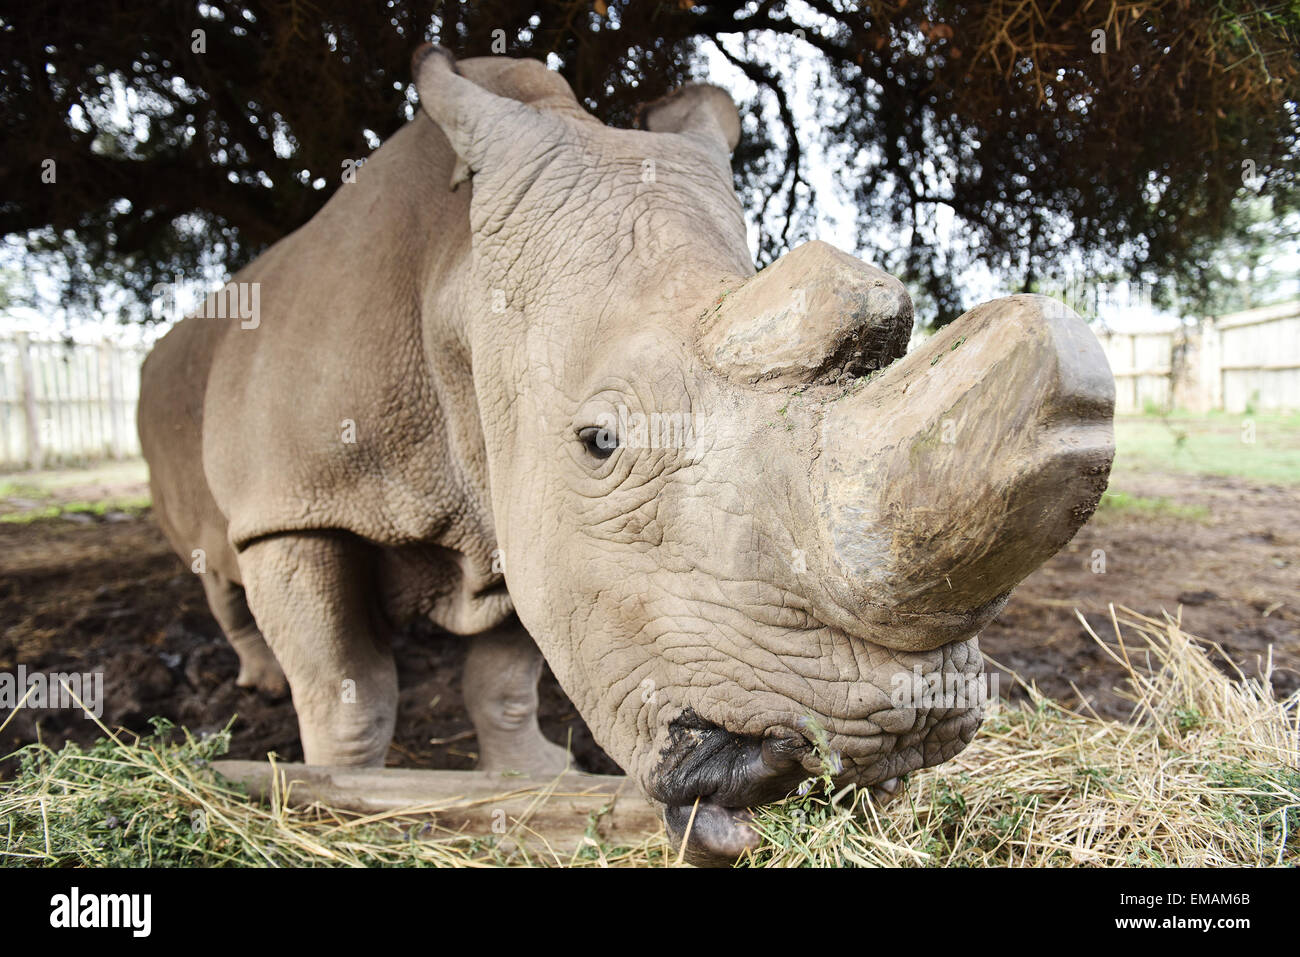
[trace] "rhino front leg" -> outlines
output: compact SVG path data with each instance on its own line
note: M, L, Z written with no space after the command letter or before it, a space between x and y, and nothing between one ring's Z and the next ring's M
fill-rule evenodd
M297 714L305 759L308 764L382 766L394 729L398 692L395 662L370 592L371 568L365 544L338 533L294 533L261 540L247 547L238 558L250 607L263 635L286 675Z
M472 637L463 675L463 695L478 737L479 751L478 768L487 771L513 770L534 775L549 775L563 772L569 764L567 751L549 741L542 735L537 718L539 700L537 687L544 661L536 645L516 618L496 629Z

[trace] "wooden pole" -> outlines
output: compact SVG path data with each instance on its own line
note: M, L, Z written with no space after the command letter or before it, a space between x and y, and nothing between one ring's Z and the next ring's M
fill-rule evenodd
M664 831L660 816L626 777L569 772L546 779L483 772L386 768L329 767L241 760L212 761L212 768L229 780L246 786L252 797L265 802L274 793L289 795L287 803L299 807L318 803L331 808L367 813L400 812L404 816L432 817L440 827L462 832L468 837L503 838L536 850L570 852L582 845L593 817L596 834L608 845L635 845Z

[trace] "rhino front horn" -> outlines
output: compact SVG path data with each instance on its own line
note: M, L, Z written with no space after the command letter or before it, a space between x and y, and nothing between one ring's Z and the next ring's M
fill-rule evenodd
M883 368L905 352L913 324L913 306L901 281L819 240L802 244L718 299L703 315L699 347L704 359L734 382L780 386L833 381Z
M1105 488L1113 454L1114 381L1098 341L1079 316L1056 300L1034 295L1018 295L989 302L963 315L897 364L827 405L821 428L817 483L831 571L827 581L837 607L848 611L871 640L908 651L933 647L973 634L997 613L1012 588L1069 540L1093 512Z

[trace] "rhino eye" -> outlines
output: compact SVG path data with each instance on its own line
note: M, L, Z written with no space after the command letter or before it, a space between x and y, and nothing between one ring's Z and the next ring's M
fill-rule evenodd
M581 428L577 433L579 441L583 444L588 455L597 461L608 459L618 446L618 439L613 431L595 426Z

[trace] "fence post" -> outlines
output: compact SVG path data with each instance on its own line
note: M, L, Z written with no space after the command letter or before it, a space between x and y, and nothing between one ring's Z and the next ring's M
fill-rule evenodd
M1201 364L1200 375L1206 395L1206 402L1210 410L1225 410L1222 364L1222 340L1215 317L1206 317L1201 320Z
M125 459L124 422L121 406L120 370L122 351L106 341L100 344L101 368L105 371L107 388L106 398L109 422L111 455L114 460Z
M35 471L43 467L44 459L36 400L35 380L28 333L18 333L16 341L19 354L21 385L25 419L28 460L29 468Z

